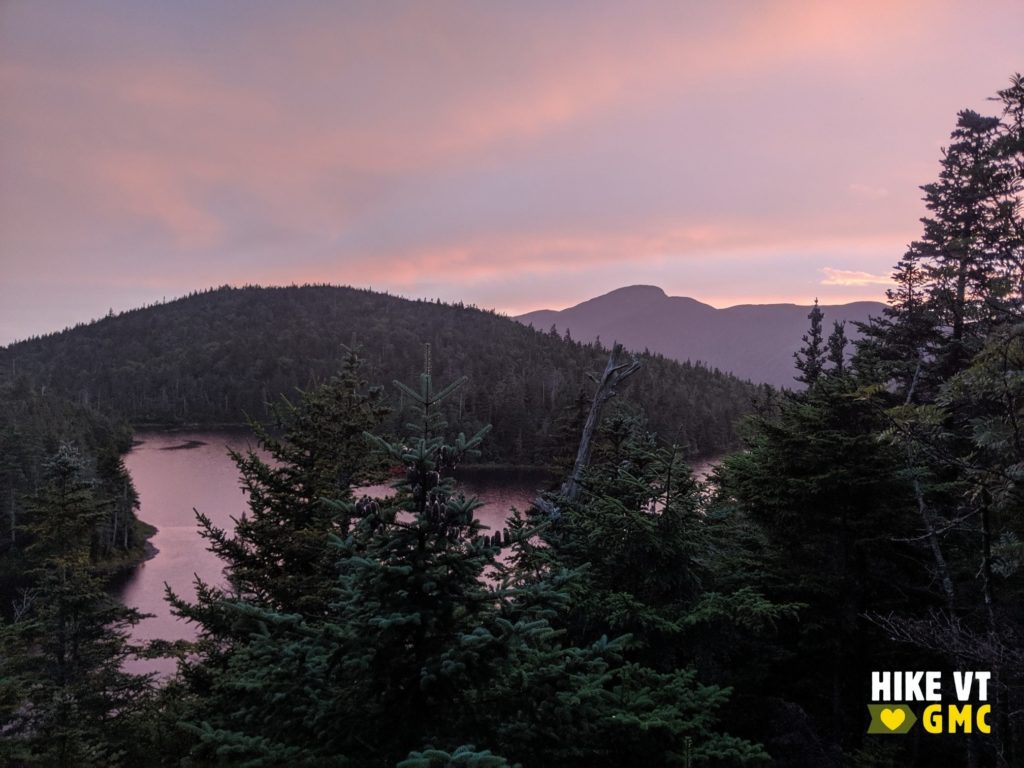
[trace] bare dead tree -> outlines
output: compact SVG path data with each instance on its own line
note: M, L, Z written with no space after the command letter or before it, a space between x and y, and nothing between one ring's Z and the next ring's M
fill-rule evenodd
M559 496L566 501L573 502L578 498L582 488L582 477L589 463L592 451L594 438L604 405L617 394L618 388L623 382L639 370L641 366L640 362L626 355L621 344L615 342L603 373L599 378L593 374L587 374L598 385L583 430L573 469L560 488ZM556 511L550 502L539 497L534 503L538 508L552 516Z

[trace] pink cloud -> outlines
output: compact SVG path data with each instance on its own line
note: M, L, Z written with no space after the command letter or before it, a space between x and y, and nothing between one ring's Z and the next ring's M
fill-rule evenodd
M170 168L164 159L140 154L122 153L105 157L97 164L98 178L104 181L106 205L113 207L112 216L116 218L130 215L157 222L173 235L175 245L187 250L217 246L223 232L223 226L217 218L198 204L189 193L190 178L179 168Z
M240 19L167 6L158 18L137 11L95 20L29 3L7 11L0 32L0 258L8 275L40 272L157 282L165 275L217 282L320 280L399 286L412 293L441 279L470 293L479 289L504 306L527 306L532 286L517 283L518 295L489 288L525 275L555 283L566 296L596 272L615 281L641 273L682 284L696 296L801 296L817 287L880 294L881 274L916 234L921 207L917 188L937 171L935 142L948 133L957 109L993 93L1019 56L1020 5L995 2L985 15L955 4L912 2L816 3L786 0L754 5L667 3L570 9L444 3L421 6L262 8ZM700 263L704 282L690 285Z
M825 276L821 281L821 285L832 286L849 286L860 287L872 285L887 285L891 283L891 277L884 275L877 275L862 271L837 269L826 267L821 270Z
M879 200L888 197L890 193L888 189L884 187L857 183L853 183L848 186L849 191L856 197L869 200Z

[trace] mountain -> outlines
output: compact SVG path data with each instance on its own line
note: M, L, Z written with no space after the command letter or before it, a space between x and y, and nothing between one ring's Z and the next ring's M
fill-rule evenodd
M60 332L0 348L0 385L12 377L19 387L60 394L90 408L122 416L137 426L186 424L208 427L267 417L266 403L330 377L340 369L345 345L360 345L366 360L364 378L394 394L393 380L415 381L423 368L425 342L432 344L432 372L438 384L469 376L461 396L452 398L448 422L468 432L490 422L494 430L485 443L483 460L538 464L564 454L578 440L581 405L593 390L587 374L604 368L608 352L594 343L569 342L557 335L535 331L507 317L458 304L408 300L380 293L325 284L276 288L222 288L194 294L175 301L126 312ZM735 444L734 420L751 409L754 387L731 376L654 354L644 355L642 371L630 380L619 401L634 401L647 416L652 429L698 453L720 452ZM396 399L392 427L409 420L404 402Z
M797 387L793 354L800 348L802 335L808 331L810 306L786 304L742 305L719 309L687 297L668 296L657 286L636 285L616 290L561 311L541 310L516 317L520 322L544 330L554 327L560 332L569 331L573 339L588 341L599 338L604 343L620 342L628 349L657 352L679 361L697 361L754 382L792 388ZM864 301L832 306L823 306L825 334L831 333L833 320L846 320L846 334L853 339L858 335L852 323L880 315L885 305L877 302Z

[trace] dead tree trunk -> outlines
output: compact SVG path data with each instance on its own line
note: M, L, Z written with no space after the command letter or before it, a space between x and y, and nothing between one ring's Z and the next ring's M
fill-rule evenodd
M578 498L582 487L582 477L589 463L593 445L593 441L603 408L606 402L616 395L618 386L641 367L640 362L625 355L621 344L616 343L611 352L605 370L599 379L594 374L588 374L598 385L583 430L574 466L571 473L561 487L559 495L564 501L573 502ZM545 500L537 498L535 505L550 515L556 513L551 504Z

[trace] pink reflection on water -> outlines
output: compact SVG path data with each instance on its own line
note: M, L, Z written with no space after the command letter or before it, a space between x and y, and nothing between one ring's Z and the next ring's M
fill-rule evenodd
M149 542L158 550L156 555L139 566L120 588L119 596L127 605L154 616L134 627L133 639L140 642L154 639L189 640L196 638L195 627L173 616L164 598L165 584L186 601L194 598L194 577L214 585L224 584L223 563L207 550L196 524L194 509L208 516L215 525L231 530L235 520L247 511L246 499L240 486L238 471L228 454L228 449L245 450L251 443L248 433L172 433L153 432L137 434L138 443L124 458L140 496L140 518L159 529ZM480 469L463 472L459 487L467 496L476 495L485 503L475 514L493 532L501 529L513 505L523 511L547 478L542 472ZM127 665L131 671L169 675L176 669L174 660L140 660ZM381 497L393 492L389 486L371 486L355 491Z
M129 606L154 616L141 622L132 633L134 640L190 640L196 638L196 628L172 615L164 597L165 583L186 600L194 599L194 577L214 585L224 584L223 564L206 549L205 541L199 536L194 509L207 515L216 526L232 530L234 521L247 511L246 499L240 486L238 471L228 454L228 449L244 450L252 444L248 432L167 433L163 432L138 433L138 443L124 458L140 496L140 518L159 529L150 542L159 552L137 568L120 588L119 597ZM458 491L485 502L475 515L493 533L502 529L512 507L525 511L540 488L551 487L548 474L534 470L476 468L459 471ZM170 675L176 667L173 659L139 660L127 665L130 671ZM385 496L393 492L389 486L379 485L355 490L357 495ZM710 461L694 465L695 474L702 480L712 465Z
M238 473L227 452L229 447L242 450L249 444L245 433L139 433L138 443L124 459L140 497L140 518L158 529L150 541L157 553L138 567L122 587L119 595L125 604L152 615L135 627L132 634L136 642L154 639L190 640L197 636L194 627L174 617L164 598L166 583L182 598L193 599L195 576L216 586L223 583L222 563L206 547L198 531L194 509L203 512L219 527L233 528L233 520L246 512L246 502L238 481ZM145 660L130 664L130 671L171 673L176 665L170 660ZM194 443L200 443L189 448L177 448Z

